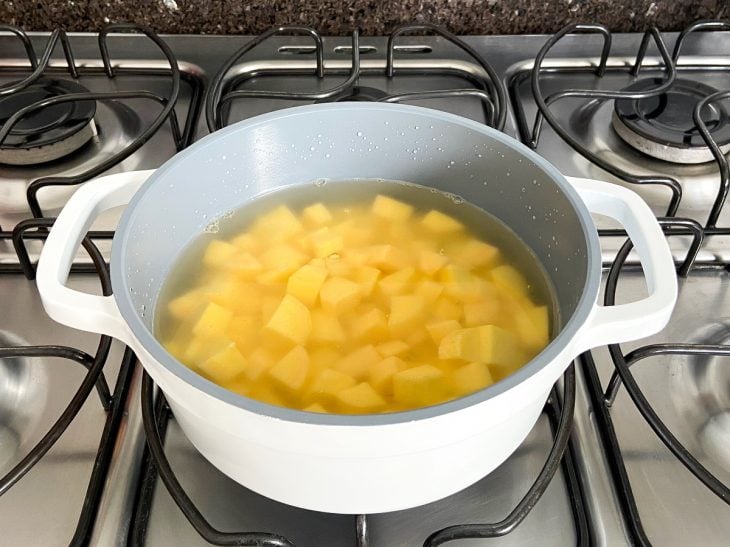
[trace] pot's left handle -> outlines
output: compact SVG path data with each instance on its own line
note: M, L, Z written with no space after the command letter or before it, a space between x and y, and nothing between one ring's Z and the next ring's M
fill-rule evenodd
M110 175L93 180L80 187L69 200L57 218L45 243L39 260L36 277L37 286L45 309L51 318L69 327L111 336L128 344L132 343L132 336L117 307L113 297L93 295L72 289L66 286L71 266L81 241L94 221L103 211L127 204L138 189L153 171L147 170Z

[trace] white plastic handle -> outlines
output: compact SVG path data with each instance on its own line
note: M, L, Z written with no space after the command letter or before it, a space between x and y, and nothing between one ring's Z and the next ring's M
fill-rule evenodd
M576 341L578 353L593 347L643 338L662 330L669 320L677 298L677 281L672 258L667 241L653 213L646 203L634 192L618 185L596 180L566 177L579 194L591 212L609 216L622 224L632 241L639 256L647 283L648 296L635 302L610 306L595 305L594 309Z
M99 178L82 185L68 201L55 222L45 243L39 260L36 277L37 286L45 309L51 318L73 328L112 336L128 344L133 344L133 338L120 313L112 296L98 296L71 289L66 286L71 266L81 241L94 221L103 211L127 204L141 185L151 174L153 170L115 174Z

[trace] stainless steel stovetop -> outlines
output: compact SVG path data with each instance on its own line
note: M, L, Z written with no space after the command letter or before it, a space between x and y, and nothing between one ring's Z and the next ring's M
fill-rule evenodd
M499 538L458 540L453 545L503 544L508 545L623 545L645 541L658 545L724 545L730 535L729 504L702 484L653 433L622 386L610 408L604 404L596 380L605 390L615 366L606 348L600 348L576 364L577 390L573 435L565 459L535 505L515 528ZM146 450L141 408L141 369L119 343L114 343L102 372L109 386L107 411L93 390L57 442L14 485L0 477L0 524L6 544L207 545L178 505L190 506L163 484ZM638 362L630 369L651 407L690 453L727 489L730 484L730 370L725 352L730 336L727 221L730 215L724 207L715 226L702 230L718 193L720 177L716 162L687 167L649 158L627 146L609 127L613 101L588 98L557 100L549 109L568 134L576 137L589 152L634 175L675 177L684 192L676 216L694 220L706 237L693 269L680 280L680 297L672 320L660 335L621 347L621 354L652 344L712 344L720 350L703 356L659 355ZM449 498L411 510L361 517L315 513L270 501L231 481L202 458L163 409L159 413L166 457L185 494L210 526L222 532L274 532L301 546L353 545L392 546L422 545L432 533L454 524L499 522L521 506L553 449L562 397L560 388L526 441L510 459L482 481ZM137 140L165 105L138 98L101 102L95 118L98 134L68 159L56 160L39 168L0 166L0 280L0 346L59 345L87 352L91 368L100 338L56 325L44 313L33 282L22 275L11 232L22 233L32 260L42 246L42 222L33 225L25 189L41 176L77 176ZM492 121L483 97L496 95L481 62L446 39L429 36L401 36L396 43L394 77L385 76L387 39L361 37L359 99L443 90L473 90L439 98L404 96L409 103L450 111L483 122ZM87 371L65 353L66 359L37 350L32 357L0 358L0 475L7 475L49 431L84 380ZM175 109L181 134L166 120L148 141L106 173L158 167L179 148L209 132L200 92L246 38L201 36L163 36L179 61L182 77ZM345 81L351 68L352 45L349 38L324 39L324 78L317 78L313 41L307 37L275 36L244 55L222 81L224 91L323 92ZM173 86L162 49L141 35L110 35L109 52L119 70L112 79L102 71L96 36L71 35L77 65L85 69L78 81L95 93L144 89L167 97ZM590 72L599 63L602 41L595 33L558 40L544 62L540 80L545 96L570 88L620 90L635 79L627 73L641 42L641 35L614 35L605 77ZM545 36L463 38L495 71L509 98L504 131L527 142L537 109L529 78ZM629 184L579 155L545 122L536 149L566 174L610 180L639 191L659 215L665 215L672 196L666 187ZM730 33L693 33L683 47L677 70L682 76L705 81L717 89L730 89ZM233 101L219 113L223 124L303 102L289 98L255 97ZM0 87L25 77L24 52L16 38L0 34ZM630 259L618 282L617 302L641 297L645 290L643 275ZM37 191L42 216L51 217L72 190L51 187ZM86 290L99 290L99 279L82 253L70 282ZM640 78L666 74L655 47L649 49ZM685 231L669 236L678 264L685 258L693 240ZM97 246L107 252L113 215L95 225ZM607 266L615 256L624 238L604 235L602 245ZM58 49L53 77L68 78ZM37 51L43 51L48 34L31 35ZM677 37L662 35L670 51Z

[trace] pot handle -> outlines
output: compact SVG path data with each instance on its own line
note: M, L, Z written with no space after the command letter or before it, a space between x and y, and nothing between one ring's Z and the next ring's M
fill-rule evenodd
M634 302L610 306L596 304L580 335L576 340L578 353L598 346L638 339L654 334L662 329L668 323L676 301L678 289L674 263L665 237L653 213L644 200L634 192L618 185L596 180L566 177L579 194L591 212L609 216L622 224L632 241L640 259L647 283L648 297Z
M93 222L103 211L126 204L154 170L145 170L109 175L90 181L79 188L69 200L54 223L41 252L37 268L36 283L45 309L50 317L60 323L76 329L112 336L129 345L133 343L133 338L115 303L113 296L99 296L77 291L66 286L72 263L81 242Z

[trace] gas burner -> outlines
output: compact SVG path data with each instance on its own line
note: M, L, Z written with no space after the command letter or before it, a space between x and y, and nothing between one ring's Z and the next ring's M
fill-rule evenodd
M698 102L705 97L717 92L712 86L686 79L676 79L670 89L664 94L643 99L616 99L611 123L620 137L631 146L644 153L655 158L673 163L698 164L713 160L712 154L696 127L693 118L693 111ZM724 153L730 152L730 123L727 110L717 104L710 104L705 109L703 118L715 141ZM645 78L622 90L629 92L645 91L656 87L664 81L660 78Z
M338 94L330 98L317 101L318 103L329 102L344 102L348 101L359 102L375 102L389 95L381 90L376 88L364 86L356 86L344 90Z
M5 140L0 146L0 163L12 165L35 165L61 158L77 150L97 134L93 118L96 111L96 101L74 101L52 105L41 109L23 118L14 126ZM46 78L41 78L34 83L19 91L0 98L0 126L19 110L32 104L50 97L75 93L88 93L88 89L72 81Z

